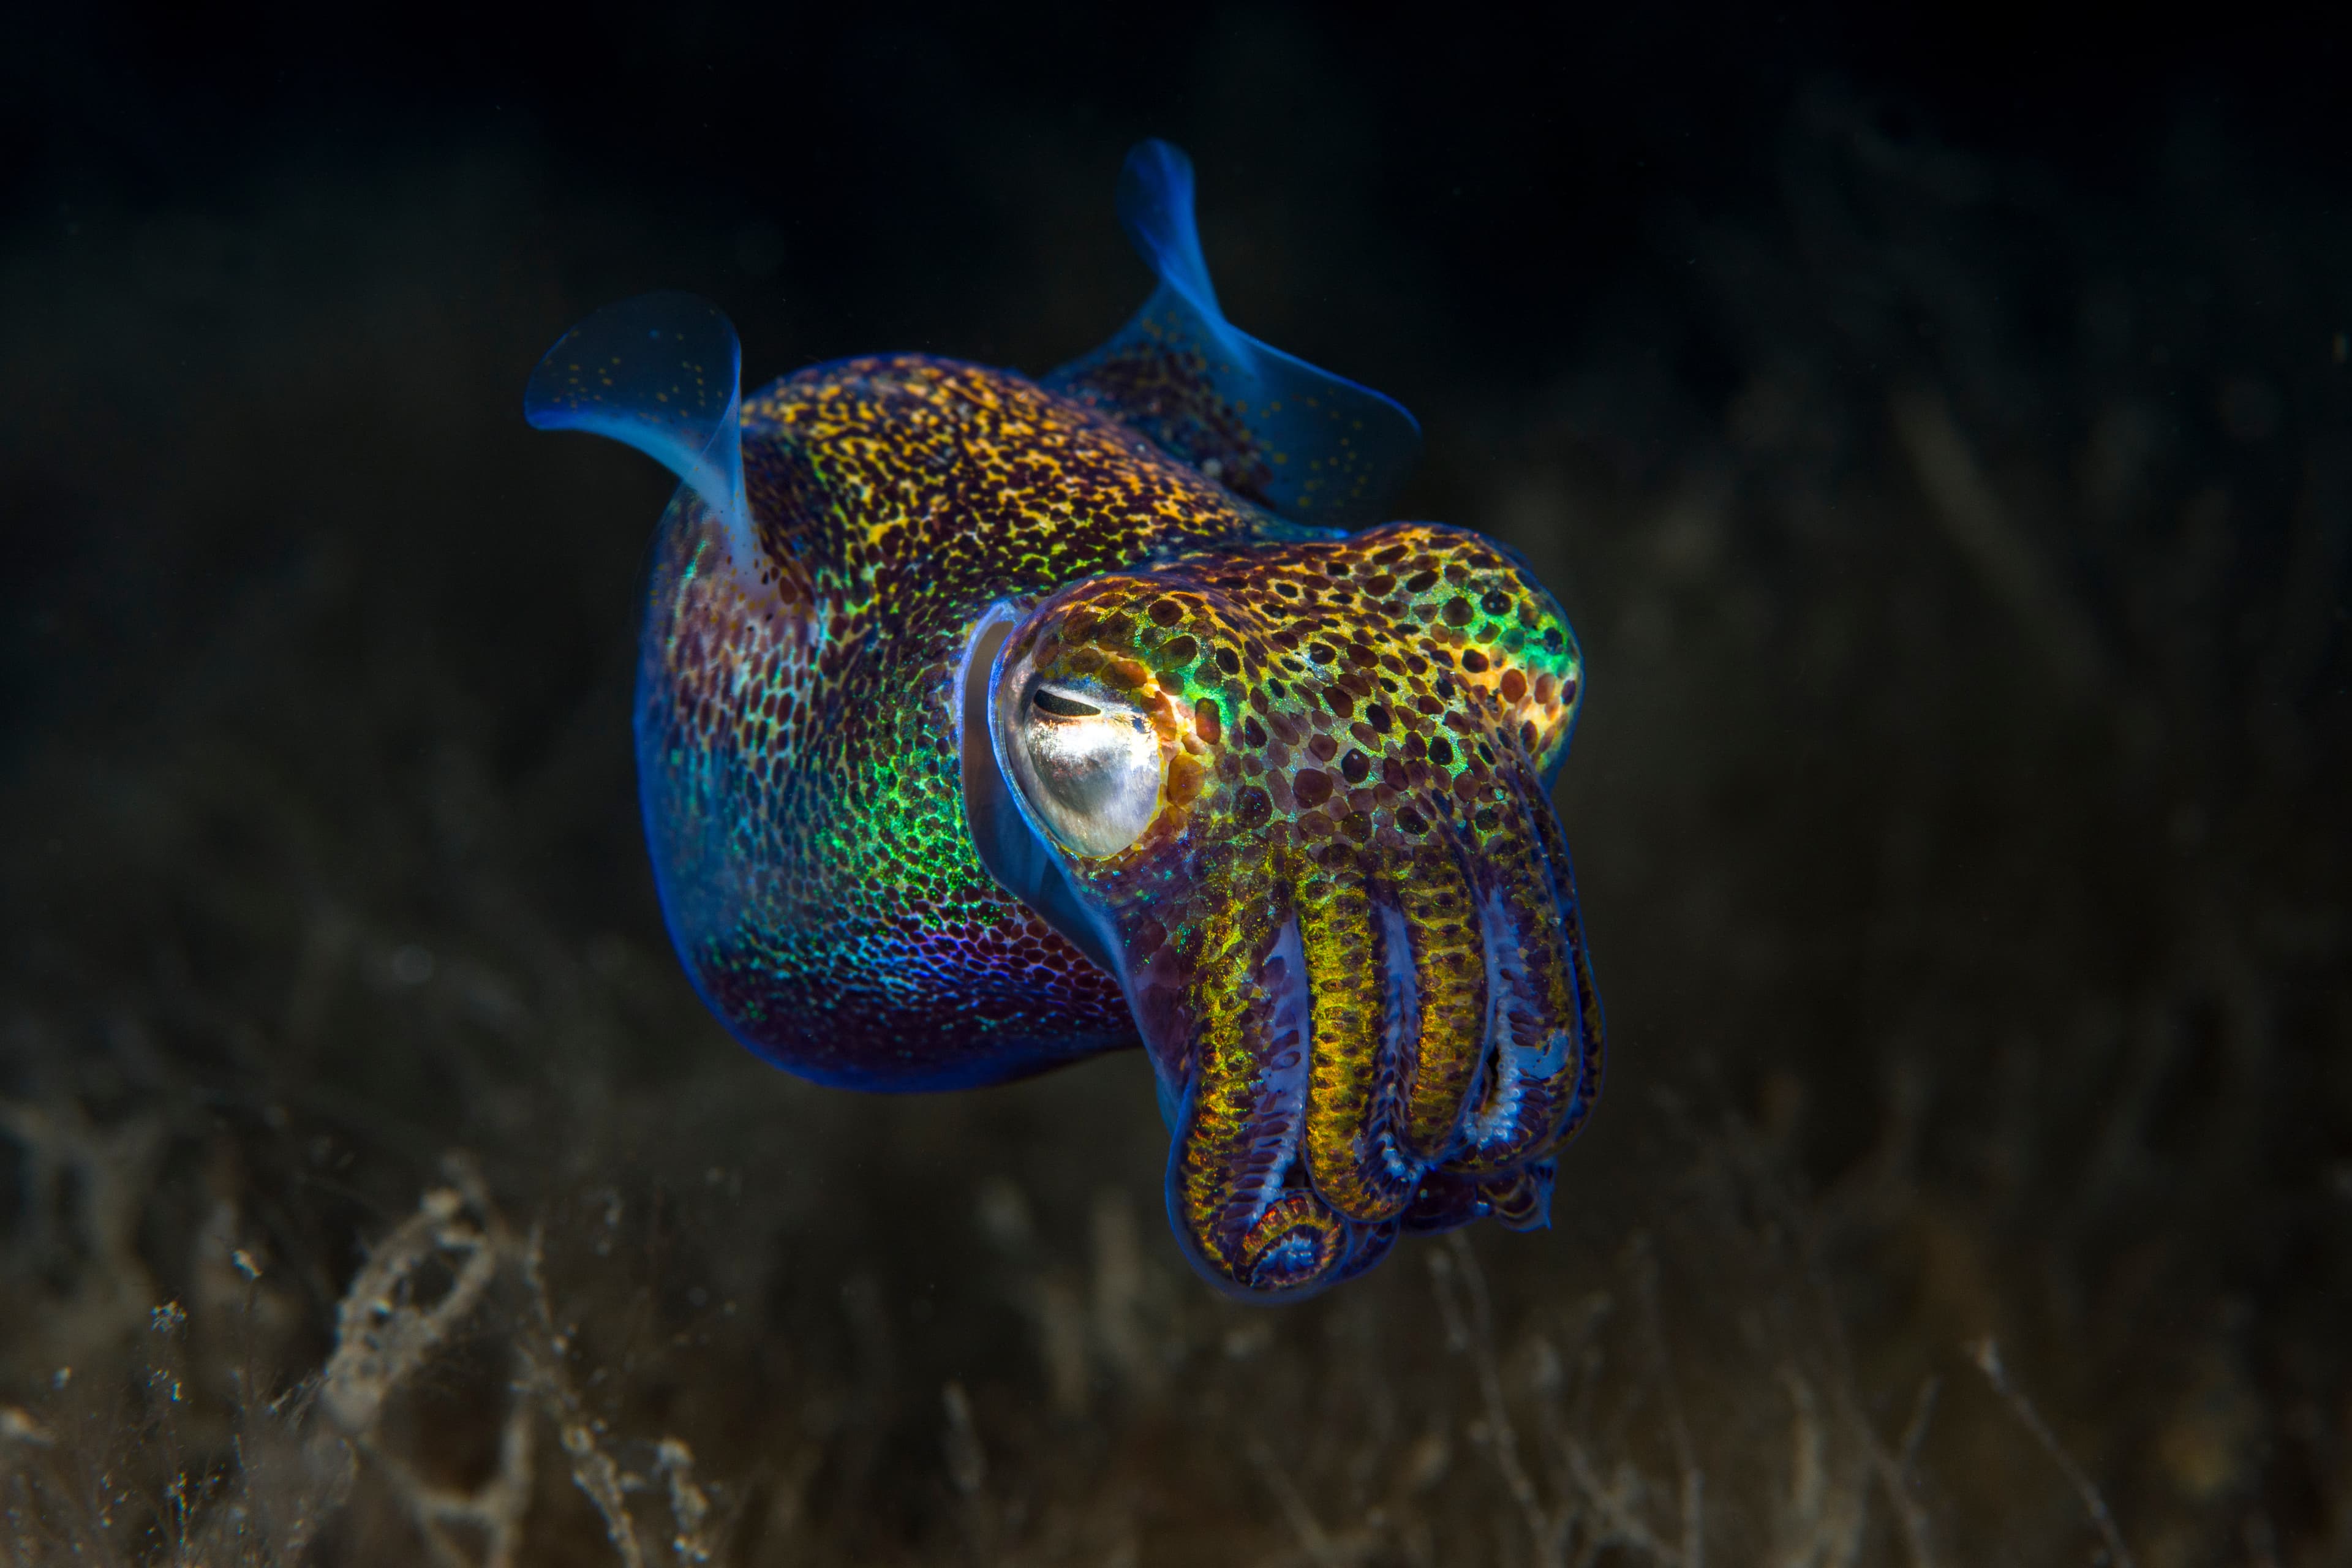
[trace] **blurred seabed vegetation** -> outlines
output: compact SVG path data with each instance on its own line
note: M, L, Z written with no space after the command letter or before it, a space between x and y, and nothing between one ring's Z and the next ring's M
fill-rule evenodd
M699 1010L667 952L636 842L626 733L630 574L667 484L630 457L522 432L513 405L536 352L628 275L700 284L738 310L756 375L837 346L763 289L779 231L701 229L617 205L499 144L348 176L257 176L235 204L92 212L0 256L0 500L65 535L9 655L35 698L7 760L0 1191L0 1540L15 1563L2352 1563L2352 929L2345 910L2352 239L2341 210L2187 120L2127 203L1883 124L1864 102L1822 89L1781 126L1769 221L1667 212L1654 243L1688 257L1678 291L1600 301L1578 357L1534 391L1445 361L1395 294L1432 454L1409 510L1490 529L1528 551L1577 620L1595 683L1560 797L1614 1029L1610 1097L1563 1166L1553 1233L1410 1245L1375 1276L1293 1310L1229 1307L1184 1272L1158 1214L1161 1134L1142 1063L1121 1058L979 1096L877 1101L813 1089L751 1061ZM1097 208L1117 148L1046 148L1031 256L966 353L1044 368L1134 303ZM1352 370L1298 279L1339 264L1266 193L1224 205L1203 175L1211 259L1244 327Z

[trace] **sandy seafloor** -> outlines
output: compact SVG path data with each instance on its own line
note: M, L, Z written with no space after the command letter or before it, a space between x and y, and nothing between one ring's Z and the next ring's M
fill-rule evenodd
M1699 49L1699 81L1633 112L1686 46L1610 33L1633 63L1559 65L1558 116L1526 109L1549 45L1366 42L1339 19L1274 10L1177 27L1131 94L1085 48L1026 66L956 23L730 40L722 19L635 46L620 19L496 92L528 51L469 43L445 94L402 75L430 50L304 37L193 86L160 64L181 32L58 25L55 69L14 58L0 343L0 1543L14 1563L2352 1563L2352 224L2342 181L2238 61L2235 95L2140 93L2104 126L1966 111L1967 92L1778 56L1686 145L1675 116L1739 72L1737 38ZM1405 1244L1373 1277L1276 1311L1224 1304L1189 1275L1159 1212L1165 1137L1135 1056L980 1094L891 1100L813 1089L752 1060L698 1006L668 952L638 839L627 731L634 574L668 481L631 453L520 426L521 382L557 331L608 299L665 284L703 291L736 316L754 380L844 353L907 347L1043 370L1106 334L1144 291L1109 213L1119 150L1152 132L1192 147L1210 258L1240 325L1404 398L1429 433L1403 512L1486 528L1528 552L1580 627L1591 696L1559 795L1612 1026L1607 1100L1562 1164L1553 1231Z

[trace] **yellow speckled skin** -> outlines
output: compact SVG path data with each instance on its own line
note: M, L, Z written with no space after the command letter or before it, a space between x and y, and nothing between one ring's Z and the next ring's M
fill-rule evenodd
M779 382L744 403L741 419L746 484L762 557L763 581L747 584L728 569L717 521L685 490L666 517L649 574L636 722L646 820L667 913L698 988L738 1037L783 1066L823 1081L872 1089L949 1088L1000 1080L1135 1040L1119 984L984 871L971 841L960 769L959 676L974 626L989 607L1171 552L1244 543L1273 521L1122 426L1008 373L917 355L821 364Z

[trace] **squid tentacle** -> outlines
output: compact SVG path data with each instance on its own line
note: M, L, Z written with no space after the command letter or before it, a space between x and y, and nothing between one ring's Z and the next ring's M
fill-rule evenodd
M1427 1175L1412 1206L1398 1221L1402 1230L1419 1234L1442 1233L1490 1216L1511 1230L1540 1229L1548 1226L1557 1162L1545 1157L1489 1178L1439 1171Z
M1549 804L1519 758L1504 756L1492 792L1502 799L1502 810L1482 809L1476 816L1486 826L1476 859L1486 955L1492 984L1487 1049L1480 1093L1465 1121L1460 1146L1446 1169L1487 1177L1508 1171L1554 1145L1570 1108L1582 1057L1580 1000L1573 956L1561 924L1562 908L1542 836Z
M1312 963L1314 1066L1309 1084L1306 1141L1308 1173L1318 1194L1338 1211L1360 1221L1391 1220L1410 1205L1424 1168L1399 1138L1398 1106L1407 1026L1418 1025L1420 1007L1412 985L1411 927L1349 846L1333 845L1301 899L1302 924Z
M1470 877L1451 835L1439 830L1413 855L1396 888L1398 905L1414 935L1413 971L1419 1027L1403 1095L1406 1147L1424 1162L1444 1157L1454 1145L1460 1119L1478 1068L1487 1007L1487 974Z
M1354 1223L1298 1179L1304 1174L1303 1152L1316 1007L1297 900L1288 882L1277 881L1244 904L1265 917L1208 937L1191 1000L1192 1064L1185 1110L1171 1147L1168 1181L1171 1217L1188 1247L1210 1275L1254 1295L1309 1291L1368 1267L1393 1238L1395 1227Z
M1570 953L1577 1004L1573 1086L1550 1140L1555 1145L1572 1138L1591 1114L1601 1091L1606 1068L1605 1020L1584 934L1572 864L1558 818L1549 808L1531 813L1552 891L1560 936ZM1536 790L1536 799L1546 799L1533 775L1521 776L1521 791Z

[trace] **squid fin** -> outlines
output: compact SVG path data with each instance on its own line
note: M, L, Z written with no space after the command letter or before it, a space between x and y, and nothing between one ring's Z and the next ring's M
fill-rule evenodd
M1238 331L1222 314L1201 247L1193 214L1193 172L1187 155L1166 142L1142 142L1129 153L1118 188L1118 216L1133 245L1160 279L1159 288L1121 331L1096 351L1047 374L1045 384L1122 421L1235 493L1296 522L1345 528L1375 522L1418 452L1421 436L1415 418L1393 399L1307 363Z
M711 303L687 293L663 290L606 306L571 330L541 358L526 388L523 411L530 425L541 429L580 429L621 442L651 456L677 475L721 524L730 554L745 581L758 581L759 552L746 502L740 442L740 342L729 318Z

